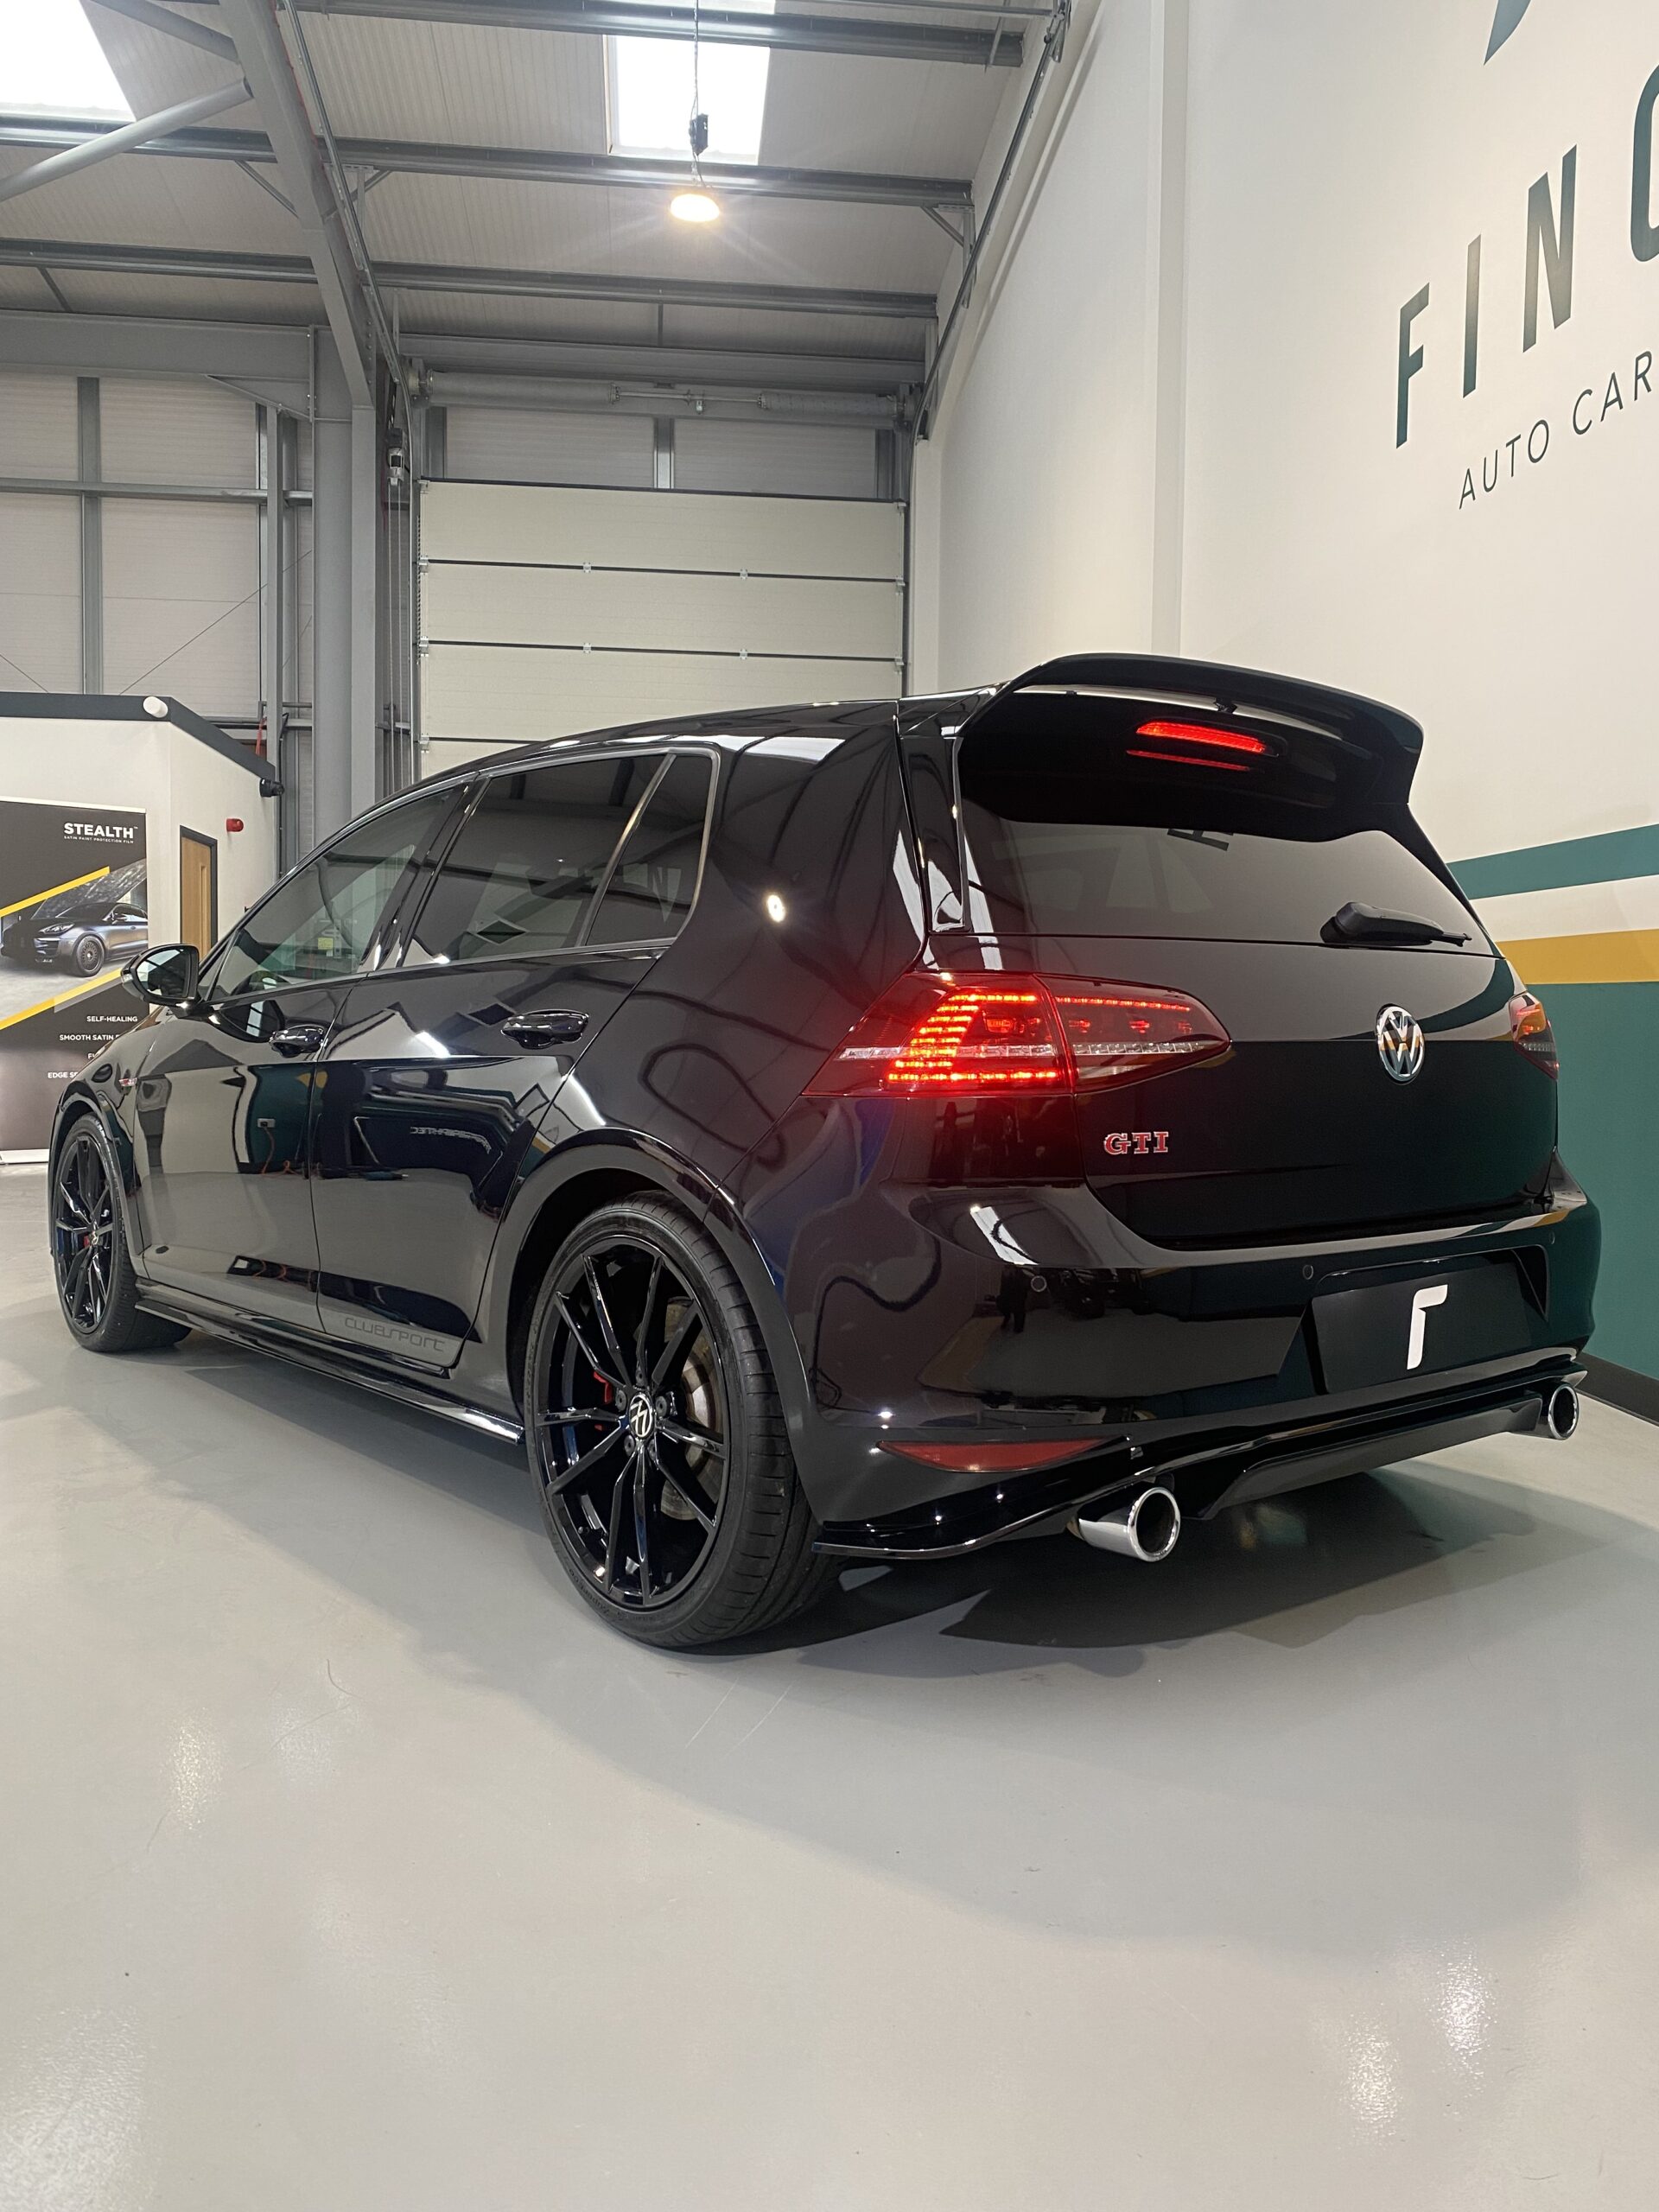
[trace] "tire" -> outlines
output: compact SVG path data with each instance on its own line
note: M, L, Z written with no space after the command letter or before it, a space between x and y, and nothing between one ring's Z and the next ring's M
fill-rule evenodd
M49 1232L60 1306L72 1334L85 1349L104 1354L150 1349L178 1342L188 1332L184 1327L143 1311L137 1305L137 1287L125 1236L118 1195L119 1179L112 1150L97 1116L87 1113L71 1125L54 1166L49 1193Z
M589 1606L639 1643L681 1649L722 1642L773 1626L813 1603L834 1578L837 1563L812 1552L817 1530L789 1446L785 1420L759 1326L734 1274L708 1233L668 1202L645 1198L607 1205L580 1224L556 1252L538 1291L527 1341L524 1396L527 1452L545 1523L559 1560Z
M73 956L73 965L80 975L89 976L100 971L105 962L105 950L100 940L94 937L86 936L77 941Z

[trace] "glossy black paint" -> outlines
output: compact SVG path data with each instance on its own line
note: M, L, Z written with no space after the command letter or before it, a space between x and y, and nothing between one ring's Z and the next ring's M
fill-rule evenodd
M559 1240L594 1205L626 1188L655 1187L703 1220L741 1277L765 1335L810 1503L841 1543L901 1549L892 1532L959 1502L996 1535L999 1485L896 1455L890 1443L1077 1440L1095 1448L1043 1484L1076 1502L1201 1455L1213 1497L1288 1435L1427 1433L1451 1396L1471 1420L1532 1399L1575 1360L1590 1332L1599 1231L1595 1211L1554 1154L1555 1086L1508 1041L1509 969L1471 918L1469 949L995 936L976 925L952 814L958 734L973 715L1007 714L1015 693L708 718L550 746L536 760L690 747L717 760L711 820L693 918L671 942L435 964L408 957L433 876L491 762L449 779L442 822L391 898L363 967L348 976L213 999L155 1011L63 1099L57 1141L83 1112L101 1115L124 1168L126 1224L147 1303L512 1433L528 1305ZM810 1097L809 1084L875 999L919 959L941 968L1112 978L1196 994L1227 1026L1230 1054L1082 1102ZM1331 1371L1317 1316L1352 1289L1457 1265L1501 1274L1503 1341L1477 1340L1458 1371ZM1038 676L1235 699L1312 719L1376 754L1378 786L1402 818L1420 737L1404 716L1310 687L1188 664L1096 661ZM1380 1006L1397 1000L1419 1015L1429 1040L1422 1079L1403 1088L1382 1075L1371 1029ZM1163 1130L1157 1152L1112 1154L1105 1139L1126 1128Z

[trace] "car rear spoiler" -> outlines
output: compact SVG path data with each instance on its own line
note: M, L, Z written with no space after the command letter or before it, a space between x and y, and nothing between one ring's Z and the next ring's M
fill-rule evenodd
M1109 691L1228 710L1289 717L1358 747L1377 761L1386 794L1403 805L1407 801L1424 740L1418 722L1396 709L1362 696L1270 673L1178 658L1110 654L1067 656L1039 664L1002 685L969 715L957 735L989 734L1022 695L1035 691Z

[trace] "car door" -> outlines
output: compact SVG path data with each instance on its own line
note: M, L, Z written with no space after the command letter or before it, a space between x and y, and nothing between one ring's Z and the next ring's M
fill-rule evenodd
M471 1327L499 1223L526 1164L553 1094L684 920L701 864L714 763L707 753L610 748L607 753L484 778L425 897L399 928L399 944L378 972L353 982L321 1073L315 1193L322 1326L360 1348L442 1368L454 1363Z
M156 1033L129 1099L137 1181L136 1210L143 1271L159 1285L218 1306L315 1331L317 1254L309 1177L311 1122L318 1060L354 975L376 955L382 921L416 876L416 863L458 802L450 791L407 799L359 823L288 877L253 910L207 965L196 1005L155 1017Z

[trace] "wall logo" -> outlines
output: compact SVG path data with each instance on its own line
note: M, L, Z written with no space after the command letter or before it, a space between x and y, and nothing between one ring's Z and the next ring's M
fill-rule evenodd
M77 842L131 844L136 842L137 833L135 825L66 819L63 823L63 836L66 842Z
M1455 389L1459 353L1464 400L1477 394L1495 340L1494 315L1520 312L1507 334L1525 355L1570 323L1575 310L1582 165L1587 201L1599 210L1622 199L1628 219L1629 267L1659 264L1659 74L1657 67L1637 92L1627 146L1596 146L1567 145L1558 165L1528 183L1517 178L1513 215L1498 240L1478 234L1447 263L1448 284L1426 283L1400 309L1397 332L1395 443L1407 446L1417 411L1435 390ZM1459 473L1458 508L1475 507L1564 449L1595 434L1598 442L1639 410L1649 420L1659 390L1655 372L1659 347L1649 342L1597 363L1579 389L1565 385L1551 407L1531 421L1514 419ZM1532 0L1497 0L1485 60L1508 43L1530 10ZM1605 174L1609 167L1624 173L1616 193Z
M1498 0L1485 58L1488 63L1514 34L1527 14L1532 0Z

